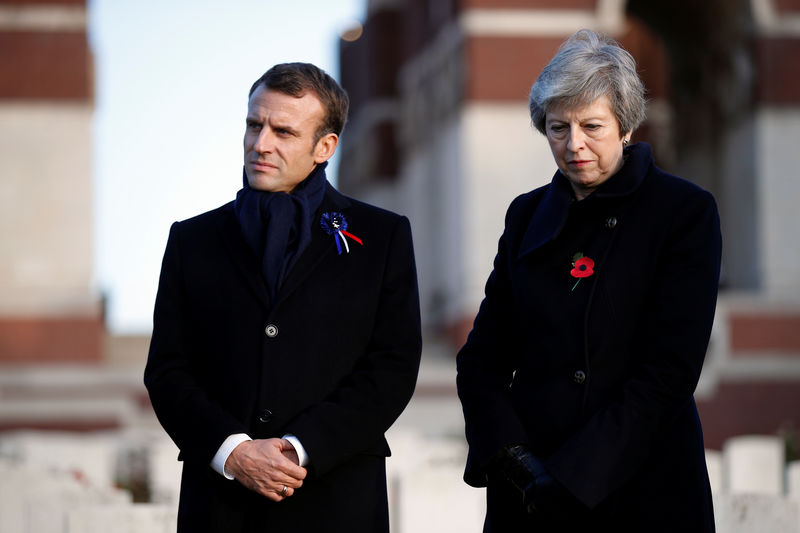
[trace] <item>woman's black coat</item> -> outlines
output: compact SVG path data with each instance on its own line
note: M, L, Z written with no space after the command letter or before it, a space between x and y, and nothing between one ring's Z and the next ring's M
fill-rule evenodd
M180 458L184 461L179 514L179 532L372 532L388 530L385 458L390 452L383 434L408 403L415 386L421 348L419 307L415 263L408 219L345 197L327 184L323 202L313 221L311 241L283 282L274 302L270 302L258 259L246 244L231 204L173 225L166 249L155 308L154 330L144 379L159 420L180 449ZM296 435L310 456L310 468L303 486L284 502L274 503L213 471L208 464L225 438L233 433L246 433L255 438L280 437L287 433ZM319 225L322 212L341 213L350 224L346 230L362 240L363 246L350 239L350 253L338 253L334 238Z
M469 451L465 480L473 486L487 486L487 466L500 449L510 444L523 443L544 460L550 473L577 499L572 512L556 517L552 528L530 528L548 521L524 515L518 494L489 475L487 531L591 531L606 526L618 531L713 531L713 516L701 427L692 395L701 371L714 315L720 266L721 242L717 209L711 194L654 166L649 146L642 143L626 148L623 168L583 201L575 201L566 178L557 172L551 184L516 198L509 207L497 255L472 332L458 356L458 391L463 407ZM578 252L595 261L592 275L580 279L570 275Z

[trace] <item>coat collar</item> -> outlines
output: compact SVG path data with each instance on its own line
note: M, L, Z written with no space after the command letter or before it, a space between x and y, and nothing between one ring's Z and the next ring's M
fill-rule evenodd
M550 184L546 189L540 203L536 208L525 232L518 254L518 258L532 252L558 236L566 221L570 206L575 200L569 181L561 172L557 170ZM595 201L607 198L616 198L628 196L638 189L653 164L652 151L647 143L637 143L624 148L624 164L618 172L595 190L585 201Z
M278 292L274 305L271 304L268 292L260 270L260 263L246 242L235 215L232 203L228 204L220 228L223 242L232 260L265 309L273 308L287 297L314 269L324 257L335 249L335 242L318 226L321 213L328 211L342 211L351 205L351 201L326 182L323 199L312 220L311 241L286 277Z

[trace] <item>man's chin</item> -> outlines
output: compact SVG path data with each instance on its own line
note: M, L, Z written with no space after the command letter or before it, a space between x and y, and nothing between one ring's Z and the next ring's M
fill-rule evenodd
M267 192L291 192L291 187L288 187L283 181L278 178L273 176L255 175L254 176L248 175L248 184L251 189Z
M246 173L249 186L254 189L265 190L269 190L269 188L274 187L279 181L278 177L267 172L255 171L248 169Z

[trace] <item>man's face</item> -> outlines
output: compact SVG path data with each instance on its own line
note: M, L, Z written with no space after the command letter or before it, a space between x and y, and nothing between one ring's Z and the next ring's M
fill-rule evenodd
M255 90L249 100L244 139L244 164L249 186L254 189L273 192L290 192L309 175L316 165L325 161L332 156L338 143L338 136L332 133L326 134L315 143L314 136L324 117L324 109L321 102L313 93L307 92L300 98L268 89L262 85Z

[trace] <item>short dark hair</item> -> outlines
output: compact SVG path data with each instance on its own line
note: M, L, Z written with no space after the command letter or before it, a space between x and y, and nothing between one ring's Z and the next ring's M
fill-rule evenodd
M329 75L325 71L310 63L295 62L275 65L262 75L252 86L249 92L248 98L262 85L269 89L299 98L311 91L321 102L325 111L325 115L321 124L315 133L314 144L327 133L334 133L338 136L343 131L347 118L349 106L349 98L345 90Z

